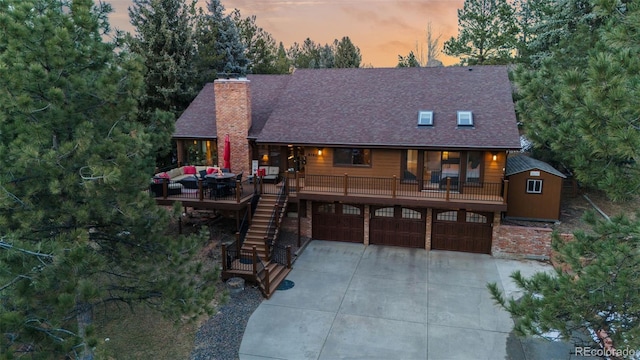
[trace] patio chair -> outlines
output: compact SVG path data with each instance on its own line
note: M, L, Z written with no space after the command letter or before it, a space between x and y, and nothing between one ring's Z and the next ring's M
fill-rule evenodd
M232 185L232 191L235 193L239 188L241 194L243 190L242 182L243 172L239 172L241 173L237 174L234 182ZM239 181L239 187L238 189L237 184Z
M207 188L209 191L209 197L215 200L219 198L223 197L228 194L228 185L224 181L220 181L214 178L207 178Z

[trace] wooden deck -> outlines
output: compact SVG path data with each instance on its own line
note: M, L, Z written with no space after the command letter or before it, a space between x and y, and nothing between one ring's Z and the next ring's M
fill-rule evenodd
M287 177L291 197L319 201L323 200L346 201L357 203L374 203L447 208L472 207L478 210L506 211L506 197L508 182L498 183L466 184L456 184L449 181L442 184L420 184L416 182L404 183L396 178L376 178L337 176L308 175L297 178L291 174Z

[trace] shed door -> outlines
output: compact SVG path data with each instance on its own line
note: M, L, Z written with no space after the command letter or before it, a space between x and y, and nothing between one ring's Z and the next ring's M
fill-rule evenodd
M371 207L370 236L370 244L398 246L416 248L424 248L425 244L425 234L426 230L425 215L424 209L414 209L397 206L389 206L385 207Z
M432 249L457 251L490 254L491 250L493 213L475 212L463 210L434 210L433 220L432 241Z
M337 203L313 203L312 228L312 235L314 239L323 240L330 240L361 243L364 242L364 210L362 205L358 205Z

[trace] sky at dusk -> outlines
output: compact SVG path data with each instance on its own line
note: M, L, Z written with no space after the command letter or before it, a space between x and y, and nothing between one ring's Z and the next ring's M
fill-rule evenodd
M374 67L395 67L398 62L398 55L406 55L411 51L416 52L416 45L424 49L426 42L426 28L430 21L434 36L441 35L440 44L457 34L457 9L462 7L465 0L227 0L221 0L227 12L237 8L244 17L255 15L257 24L271 34L277 42L283 42L286 49L295 42L301 43L308 38L321 45L332 43L335 38L339 40L344 36L348 36L361 52L363 65L370 65ZM112 27L127 31L134 31L129 22L128 7L132 5L132 0L104 0L112 5L114 12L110 17ZM441 54L440 59L446 65L457 63L457 59ZM199 5L206 6L206 0L199 0Z

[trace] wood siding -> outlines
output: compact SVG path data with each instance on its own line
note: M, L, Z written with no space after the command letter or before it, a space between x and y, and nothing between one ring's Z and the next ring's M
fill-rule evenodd
M343 175L346 173L352 176L385 177L400 176L400 158L401 150L391 149L371 149L371 166L341 166L343 165L334 166L333 159L333 149L327 148L323 148L323 155L317 155L315 148L311 149L307 148L306 153L312 155L307 157L307 161L305 169L305 173L328 175Z
M509 176L508 201L507 216L521 218L547 220L558 220L560 216L560 207L562 184L562 178L538 169L532 169L540 172L540 176L531 176L529 171L519 173ZM542 193L538 194L533 194L527 193L527 179L533 179L542 180Z

